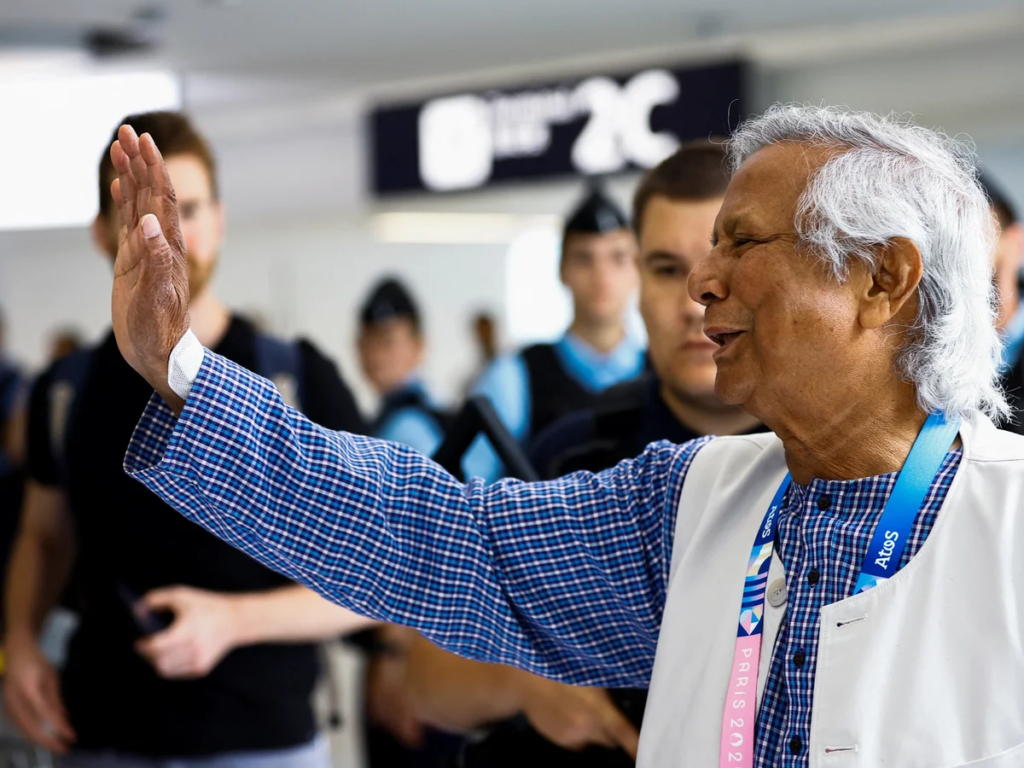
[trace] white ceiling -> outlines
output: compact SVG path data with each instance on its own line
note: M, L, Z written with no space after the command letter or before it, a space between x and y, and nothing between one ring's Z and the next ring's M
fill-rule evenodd
M1012 0L718 0L469 0L162 0L4 0L0 6L0 40L43 28L66 31L98 25L121 26L143 7L162 7L167 15L159 58L182 72L202 72L265 77L310 78L352 86L599 55L603 52L684 46L699 41L742 38L756 43L795 31L871 23L882 30L901 19L906 27L944 14L1016 10L1020 4Z

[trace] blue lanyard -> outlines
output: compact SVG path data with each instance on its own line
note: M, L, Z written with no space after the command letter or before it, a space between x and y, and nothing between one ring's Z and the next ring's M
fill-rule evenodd
M788 472L768 508L752 548L745 580L733 665L723 718L720 763L721 768L752 768L754 753L754 705L760 658L760 642L769 569L773 555L779 512L792 481ZM905 462L876 527L853 593L858 594L891 577L896 571L913 524L946 454L959 431L960 418L947 419L944 414L932 414L927 418Z
M876 527L856 584L854 595L864 591L891 577L896 572L912 526L945 456L957 435L961 423L958 417L948 419L944 414L936 413L927 418L905 462ZM787 473L769 507L758 533L751 553L741 612L740 636L760 633L763 606L777 525L778 513L791 482L791 475ZM750 623L744 629L744 613Z
M912 526L946 454L957 435L960 425L960 418L947 419L943 414L931 414L924 424L901 471L872 538L853 593L859 594L890 578L897 569Z

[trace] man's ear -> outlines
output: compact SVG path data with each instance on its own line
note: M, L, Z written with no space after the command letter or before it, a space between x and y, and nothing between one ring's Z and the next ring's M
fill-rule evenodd
M114 240L115 236L111 225L107 217L101 212L96 215L91 226L91 238L94 244L99 251L108 258L112 260L116 258L117 252L117 242Z
M902 316L907 325L914 320L917 310L917 289L923 276L923 261L918 247L907 238L897 237L887 242L877 250L876 266L872 273L865 275L860 303L859 319L862 327L873 329L881 327Z

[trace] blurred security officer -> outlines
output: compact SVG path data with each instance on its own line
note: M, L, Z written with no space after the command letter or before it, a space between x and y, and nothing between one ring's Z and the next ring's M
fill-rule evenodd
M359 355L364 374L382 399L381 408L371 428L373 436L407 445L428 456L432 455L441 443L454 415L439 405L429 392L422 373L427 345L420 310L408 289L397 279L389 277L378 283L367 298L360 312ZM470 477L486 471L490 463L480 448L474 448L463 461L464 470Z
M122 471L123 456L151 387L124 362L111 332L98 346L74 353L51 366L36 383L30 398L27 496L7 587L5 712L29 739L64 756L66 766L158 766L173 758L176 766L294 768L330 765L326 740L319 736L311 701L318 670L315 641L369 623L295 584L182 518ZM211 149L183 115L164 111L126 118L141 133L147 132L164 147L181 214L181 235L187 250L190 314L196 333L226 357L275 381L284 397L317 422L331 429L361 432L365 427L334 365L307 342L289 344L257 333L249 323L229 313L210 287L225 223ZM39 649L41 623L62 593L77 558L81 616L61 680ZM109 187L116 174L105 150L99 171L101 209L92 228L96 245L112 262L118 249L118 222Z
M557 343L532 345L515 355L498 358L483 375L475 390L489 397L509 431L524 444L559 417L592 404L600 391L638 376L645 366L644 347L626 333L625 314L637 287L636 240L624 212L601 190L593 188L564 224L560 270L561 280L572 294L574 318L567 332Z
M364 374L382 399L382 406L372 427L374 436L408 445L429 456L440 444L449 421L449 415L440 409L428 392L421 372L426 352L420 312L408 290L396 278L386 278L374 287L361 309L358 347L360 360Z

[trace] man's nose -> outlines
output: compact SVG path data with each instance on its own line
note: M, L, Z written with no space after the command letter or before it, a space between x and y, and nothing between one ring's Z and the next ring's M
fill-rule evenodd
M728 294L728 290L725 274L723 259L714 248L708 255L701 259L691 272L688 279L688 289L689 297L695 302L705 307L709 306L713 301L725 299Z

